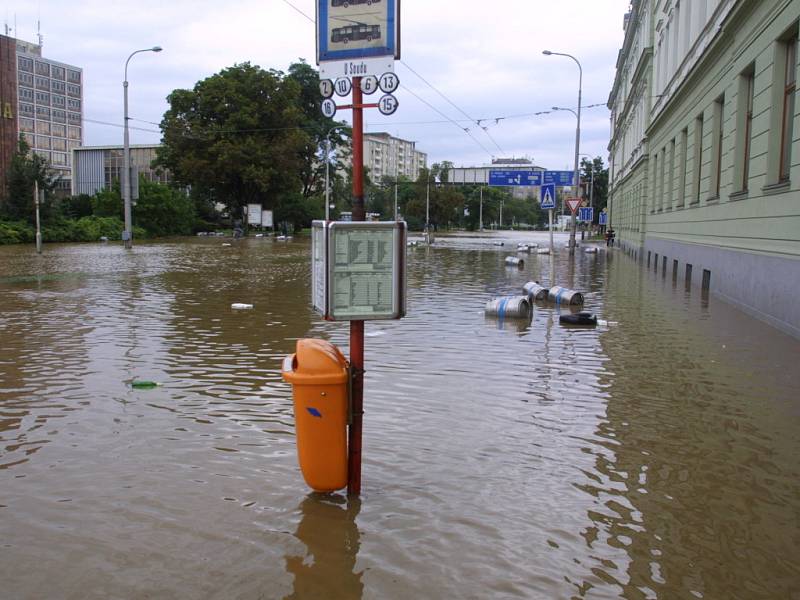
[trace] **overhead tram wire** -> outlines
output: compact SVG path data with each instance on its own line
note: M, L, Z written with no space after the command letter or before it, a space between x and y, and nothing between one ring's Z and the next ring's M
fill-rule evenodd
M468 129L463 127L443 113L434 107L429 103L416 94L412 91L407 88L402 88L405 90L412 94L412 95L432 109L436 111L436 112L444 117L450 122L454 124L465 133L482 148L487 155L491 157L492 153L483 146L475 137L471 135ZM281 0L288 5L308 20L313 24L317 22L312 18L288 0ZM407 64L403 63L406 67L413 71ZM476 122L472 119L470 119L470 122ZM467 117L469 116L464 113ZM491 135L490 138L491 140ZM501 151L502 153L502 148Z
M408 88L403 88L403 89L433 110L442 116L461 130L475 142L490 158L493 154L476 138L470 133L469 128L462 127L459 123L446 115Z
M488 129L481 124L483 120L477 120L473 118L440 91L403 60L398 61L438 94L446 101L473 123L475 123L487 136L492 142L501 154L505 154L505 152L491 135L488 131Z

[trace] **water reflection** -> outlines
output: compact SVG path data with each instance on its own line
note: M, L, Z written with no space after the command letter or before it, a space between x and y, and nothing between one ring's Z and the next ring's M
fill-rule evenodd
M246 240L227 248L211 238L139 245L129 254L111 245L48 246L40 258L29 248L0 248L0 578L9 597L62 597L64 579L80 573L79 587L101 594L113 586L120 597L259 597L252 590L266 590L265 597L288 597L475 598L791 598L800 575L792 560L798 545L800 504L798 343L701 293L700 283L689 289L646 262L613 249L569 258L561 240L556 255L527 255L523 269L506 269L503 258L532 234L508 234L506 247L493 247L488 236L441 236L434 247L409 248L409 316L401 321L371 322L366 327L364 504L360 508L335 497L297 497L306 491L296 461L290 387L280 380L280 362L301 336L329 339L348 353L348 324L324 322L309 309L309 241ZM533 279L583 291L588 311L617 325L568 329L557 320L574 307L536 304L531 322L499 324L483 315L487 299L514 294ZM47 566L48 578L18 578L33 556ZM125 383L135 376L163 383L153 390L133 391ZM231 302L253 303L252 311L231 311ZM150 572L146 591L139 576Z
M331 494L320 494L312 493L303 500L298 508L302 515L294 536L307 547L304 556L286 555L286 571L294 576L293 592L286 596L284 600L307 600L313 598L334 598L338 600L360 600L363 592L362 571L356 572L356 561L360 546L360 534L356 521L361 509L361 500Z

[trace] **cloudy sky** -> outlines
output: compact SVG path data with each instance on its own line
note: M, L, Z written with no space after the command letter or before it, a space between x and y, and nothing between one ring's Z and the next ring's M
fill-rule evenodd
M555 106L577 107L578 68L569 58L542 55L542 49L573 54L583 65L583 106L602 105L582 111L581 152L607 158L609 123L605 105L613 80L616 57L623 38L622 22L630 0L514 0L483 2L476 0L402 0L402 59L395 67L401 83L398 112L387 118L372 110L366 115L367 131L383 131L417 142L417 148L429 154L429 163L447 160L463 166L486 164L494 157L528 157L549 169L572 169L576 117L565 111L534 115ZM121 144L123 105L122 83L125 60L133 50L160 45L164 52L138 54L129 65L129 94L132 143L154 143L159 141L158 124L166 108L166 96L175 88L186 88L226 67L245 61L282 71L299 58L315 63L314 0L43 0L6 0L2 17L14 37L36 42L37 21L41 22L45 56L83 68L85 81L85 145Z

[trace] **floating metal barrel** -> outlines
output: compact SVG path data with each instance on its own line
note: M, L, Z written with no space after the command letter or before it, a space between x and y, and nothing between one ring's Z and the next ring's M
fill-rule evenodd
M550 249L548 248L539 248L537 251L538 254L543 255L549 255L550 253Z
M537 282L532 281L527 283L523 286L523 291L531 301L543 301L547 300L549 291L548 288L543 287Z
M596 247L589 247L584 250L585 253L598 253L598 248Z
M508 296L506 297L496 298L487 302L485 308L485 312L486 316L495 316L501 318L529 318L531 313L531 306L527 296Z
M524 267L524 260L517 257L509 256L505 258L505 264L508 266L516 266L520 268Z
M572 305L582 305L584 301L583 295L579 292L559 286L555 286L549 289L548 297L549 301L559 304Z
M517 247L517 252L519 252L530 253L531 251L531 246L530 246L526 244L518 244Z

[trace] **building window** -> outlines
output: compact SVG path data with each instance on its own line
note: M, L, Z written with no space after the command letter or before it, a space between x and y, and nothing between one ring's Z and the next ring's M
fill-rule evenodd
M39 76L35 76L35 85L36 89L46 91L50 91L50 80L47 78Z
M78 99L68 98L67 101L67 105L70 110L76 111L80 111L81 109L81 101Z
M57 150L59 151L66 152L67 148L66 141L67 140L58 138L52 138L52 146L53 150Z
M739 81L737 101L737 133L735 163L735 181L739 191L747 191L749 186L750 154L751 147L755 74L755 65L751 64L741 75Z
M20 103L19 107L19 111L20 115L31 117L35 116L35 109L33 105L25 103Z
M66 88L66 84L62 81L52 81L51 84L51 88L53 92L64 93L65 93Z
M81 138L81 132L79 127L74 127L70 126L68 129L68 136L70 140L80 140Z
M688 127L683 129L680 136L681 166L679 174L678 188L677 207L679 208L683 208L685 204L686 190L686 183L688 168Z
M66 126L64 125L52 124L52 135L63 138L67 137L66 136Z
M65 68L53 65L51 68L51 77L56 79L65 80Z
M19 72L18 75L19 82L21 85L34 86L34 78L32 74L24 72Z
M68 81L74 83L81 83L81 73L78 71L73 70L69 69L67 73L68 77L67 78Z
M795 102L797 55L797 33L795 32L790 40L785 43L785 50L783 104L783 112L781 128L781 148L779 181L789 180L791 164L791 147L793 139L793 133Z
M35 96L36 98L36 103L44 105L50 105L50 94L45 92L36 92Z
M658 190L659 192L659 196L658 201L659 211L663 211L665 200L667 183L666 182L666 147L663 147L660 154L660 177Z
M52 120L58 123L66 123L66 112L63 110L53 110L52 115Z
M42 106L35 106L35 112L37 119L48 120L48 122L51 118L51 112L49 108Z
M18 68L20 71L33 72L33 60L29 58L23 57L18 57Z
M20 101L24 101L33 102L35 96L34 94L34 90L27 88L19 87L19 97Z
M40 134L51 135L51 126L49 122L45 121L36 121L36 133Z
M66 99L64 96L54 95L52 97L52 105L55 107L59 107L63 108L66 107Z
M79 125L81 122L81 118L80 114L70 112L69 114L68 112L68 119L67 119L70 124L75 124Z
M49 64L37 61L36 60L35 66L35 70L36 74L41 75L48 77L50 76L50 68Z
M697 203L700 201L701 183L701 173L703 157L703 132L704 118L702 113L695 119L694 138L694 156L693 189L693 203Z
M66 84L67 92L70 96L80 97L81 93L80 85L70 84Z
M724 131L724 106L725 98L723 94L714 102L713 111L713 137L712 158L713 164L711 188L713 192L712 197L718 198L720 195L722 168L723 135Z
M34 132L34 123L33 119L27 118L19 118L19 125L20 131L25 132Z
M51 146L50 137L41 136L37 135L35 139L36 148L50 150Z
M674 137L669 144L669 161L668 174L667 197L667 209L671 210L673 207L674 175L676 148L676 141Z

